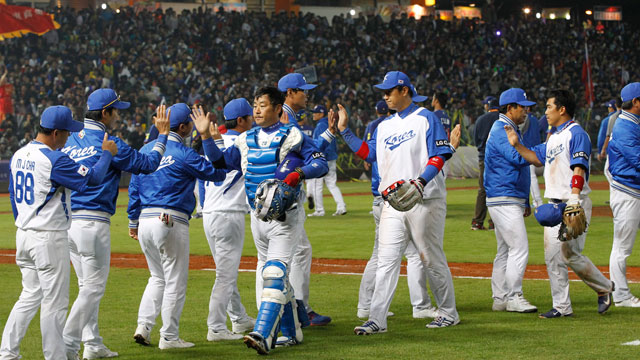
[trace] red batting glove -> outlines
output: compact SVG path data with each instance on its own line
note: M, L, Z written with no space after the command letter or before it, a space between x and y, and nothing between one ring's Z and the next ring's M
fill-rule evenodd
M285 183L292 187L294 187L298 185L301 179L300 175L298 172L294 171L290 173L289 173L283 181Z

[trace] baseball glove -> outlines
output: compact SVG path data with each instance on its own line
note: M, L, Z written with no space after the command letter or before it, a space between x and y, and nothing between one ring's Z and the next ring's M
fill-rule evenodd
M395 209L402 212L405 212L413 208L416 204L422 200L424 185L418 180L412 180L408 181L404 180L399 180L392 184L386 189L382 193L383 198Z
M297 190L280 180L274 179L269 179L261 182L257 188L254 201L255 215L260 219L266 222L273 220L284 221L286 213L285 212L295 204L297 195Z
M578 203L573 205L567 205L563 213L563 220L559 232L558 239L561 241L568 241L576 238L583 234L587 227L586 215L583 208Z

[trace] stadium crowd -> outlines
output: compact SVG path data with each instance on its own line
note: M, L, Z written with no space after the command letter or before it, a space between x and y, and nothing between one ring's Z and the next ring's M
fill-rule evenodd
M62 28L40 36L30 36L4 41L0 47L0 62L8 69L2 96L11 96L13 111L0 125L0 159L8 159L14 151L30 139L40 114L47 106L61 104L72 108L77 119L82 119L87 95L97 88L111 87L134 106L124 113L115 133L138 149L144 138L145 126L158 103L200 103L221 118L223 105L231 99L242 96L250 99L257 86L275 83L284 74L306 66L315 66L319 87L310 93L310 105L342 103L349 110L355 131L362 131L367 122L375 118L374 105L381 95L372 88L388 70L400 69L407 73L421 93L429 95L441 90L449 95L448 111L461 109L471 120L482 113L481 99L510 87L521 87L542 105L546 89L558 87L572 89L585 107L582 77L585 37L588 36L597 111L606 114L606 108L598 105L615 97L623 83L640 78L639 54L640 34L635 24L610 22L602 32L575 21L547 21L517 16L487 24L476 20L440 21L426 16L418 21L403 15L385 23L379 16L337 17L329 20L309 13L298 16L283 13L267 17L265 13L231 13L202 8L178 14L172 10L151 12L124 8L118 13L111 10L59 8L51 11ZM542 106L533 112L543 113Z

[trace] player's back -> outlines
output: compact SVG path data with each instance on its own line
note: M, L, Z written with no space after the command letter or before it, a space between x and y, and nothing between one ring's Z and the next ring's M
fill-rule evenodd
M214 211L248 211L247 199L245 190L243 173L237 170L232 170L228 172L224 181L200 181L205 194L202 205L204 213L208 213ZM228 130L227 133L222 135L224 142L224 148L232 147L239 133L233 130Z

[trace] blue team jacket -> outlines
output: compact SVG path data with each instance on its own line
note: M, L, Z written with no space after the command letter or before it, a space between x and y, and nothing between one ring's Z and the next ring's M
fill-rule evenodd
M326 148L322 149L318 140L323 133L328 129L328 118L323 116L318 122L313 132L313 138L316 142L316 144L325 154L327 160L329 161L336 160L338 156L337 155L337 148L336 141L332 141ZM322 141L322 139L319 140Z
M617 189L627 192L636 197L640 197L640 116L635 115L626 111L622 111L614 125L607 151L609 158L609 170L614 181L638 191L630 193L627 189Z

